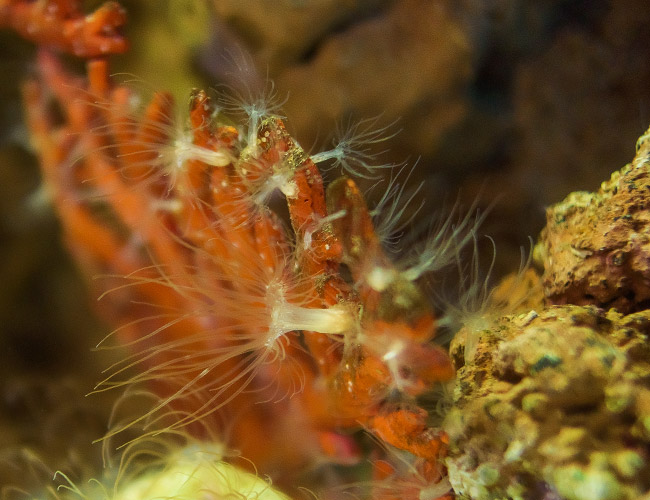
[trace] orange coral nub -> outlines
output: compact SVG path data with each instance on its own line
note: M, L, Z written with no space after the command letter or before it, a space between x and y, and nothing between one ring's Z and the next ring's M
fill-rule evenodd
M420 457L433 464L439 463L439 459L445 455L448 438L444 432L434 430L426 425L427 413L423 409L415 407L394 407L388 406L371 419L369 424L373 432L385 442L401 449L408 451L414 455Z

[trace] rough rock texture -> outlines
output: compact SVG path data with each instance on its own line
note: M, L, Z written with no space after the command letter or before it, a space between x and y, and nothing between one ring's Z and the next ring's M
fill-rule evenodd
M473 355L466 360L467 332L456 337L451 346L451 352L458 374L453 407L443 425L450 436L451 448L448 460L449 478L456 492L471 499L542 499L601 500L650 498L650 312L645 311L624 316L614 311L605 312L592 306L554 306L538 314L534 311L516 316L507 316L495 321L490 328L478 332Z
M544 287L547 298L554 303L593 304L603 307L615 307L621 311L628 312L645 308L650 298L650 129L637 142L637 155L632 162L613 174L610 180L603 183L600 190L595 193L579 192L572 193L562 202L549 208L547 212L547 226L543 231L536 251L537 257L544 267Z

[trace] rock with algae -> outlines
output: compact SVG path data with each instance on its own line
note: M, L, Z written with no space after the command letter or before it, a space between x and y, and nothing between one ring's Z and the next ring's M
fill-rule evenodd
M547 211L548 223L535 250L536 260L544 266L543 285L546 304L555 304L545 309L540 301L527 303L534 310L493 318L479 328L467 326L458 333L451 345L451 354L458 375L454 395L454 404L443 423L450 437L449 480L460 497L488 499L650 500L650 310L644 310L650 298L650 129L639 139L634 160L603 183L598 193L574 193Z
M546 297L554 304L593 304L604 308L615 307L624 313L645 309L650 303L650 129L637 141L637 154L632 162L613 174L596 193L580 192L571 193L564 201L547 209L547 225L536 248L536 260L544 266L543 284Z
M451 353L458 372L453 408L446 417L445 426L452 442L448 462L450 482L461 498L484 499L539 499L602 500L650 498L650 310L624 316L613 309L608 312L592 306L566 306L551 306L547 310L503 317L481 332L472 332L479 337L468 360L464 350L468 332L461 332L452 343Z

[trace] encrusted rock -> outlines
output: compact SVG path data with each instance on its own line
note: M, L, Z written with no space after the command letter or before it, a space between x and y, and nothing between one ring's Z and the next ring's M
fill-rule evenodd
M547 226L542 232L536 251L536 259L542 263L545 269L543 277L545 294L553 304L593 304L604 308L614 307L625 313L644 309L649 303L650 295L650 128L637 142L637 154L632 162L613 174L610 180L603 183L600 190L595 193L579 192L572 193L562 202L547 209Z
M636 499L650 492L650 310L625 316L613 310L607 312L592 306L554 306L546 310L502 317L482 331L462 332L452 342L451 353L458 375L454 396L454 405L443 424L450 437L451 446L448 464L450 482L459 495L474 499L544 499L595 500ZM465 352L470 336L474 336L471 354Z

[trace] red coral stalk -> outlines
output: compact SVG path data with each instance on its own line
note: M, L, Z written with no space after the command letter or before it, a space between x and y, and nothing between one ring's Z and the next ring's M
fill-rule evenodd
M124 52L129 48L126 40L119 31L126 22L126 11L116 2L107 2L92 13L84 15L80 7L81 2L73 0L0 0L0 27L10 27L27 39L40 45L58 49L82 58L91 58Z

